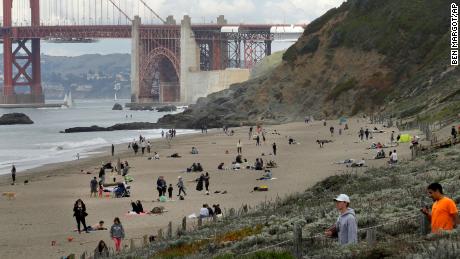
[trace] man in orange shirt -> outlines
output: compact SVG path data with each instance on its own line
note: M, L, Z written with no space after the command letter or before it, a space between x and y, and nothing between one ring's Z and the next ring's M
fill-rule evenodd
M438 183L431 183L427 188L428 193L433 200L434 201L431 212L429 211L428 207L422 208L422 212L426 215L431 222L431 227L432 233L436 233L442 230L451 230L455 227L458 222L458 211L455 202L451 199L447 197L443 194L442 186Z

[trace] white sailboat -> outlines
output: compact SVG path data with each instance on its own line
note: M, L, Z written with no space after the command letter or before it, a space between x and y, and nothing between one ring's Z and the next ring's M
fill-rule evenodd
M71 91L69 91L69 95L67 97L66 106L70 108L74 106L74 102L71 95Z

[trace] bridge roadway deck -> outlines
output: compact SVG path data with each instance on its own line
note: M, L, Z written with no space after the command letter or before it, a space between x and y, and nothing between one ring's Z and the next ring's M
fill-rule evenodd
M16 39L45 38L131 38L131 25L80 25L76 26L70 25L60 26L34 26L12 27L0 27L0 37L7 36ZM140 31L141 39L180 39L180 25L140 25ZM197 31L219 33L223 26L239 26L239 32L260 32L269 33L272 26L289 26L286 24L228 24L224 25L212 24L196 24L192 26L192 30Z

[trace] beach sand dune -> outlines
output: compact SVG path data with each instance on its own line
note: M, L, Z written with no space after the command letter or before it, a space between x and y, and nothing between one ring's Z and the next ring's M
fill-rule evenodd
M390 138L391 129L386 133L374 134L375 139L362 142L358 142L358 131L361 126L372 129L375 125L366 124L362 120L351 119L349 123L350 129L338 135L339 126L337 121L329 121L325 128L320 122L307 124L295 123L264 127L268 132L265 143L260 146L255 146L255 140L248 140L248 127L235 128L235 135L229 137L220 130L213 130L206 134L198 134L178 137L172 140L170 149L164 140L152 141L152 151L159 152L161 160L148 160L147 155L134 157L127 149L127 145L120 145L116 147L122 161L127 159L132 167L130 174L136 179L131 184L131 198L89 198L89 183L93 176L97 176L97 166L111 158L104 156L97 156L83 160L45 166L25 173L18 172L19 183L29 178L29 185L18 184L14 186L9 185L9 176L0 177L0 187L2 192L16 192L16 199L8 200L4 198L0 199L0 258L55 258L72 253L80 254L84 251L93 251L100 239L104 240L111 248L114 243L110 240L108 231L99 231L88 234L73 232L76 227L72 209L76 199L82 198L86 204L88 215L87 224L92 225L103 219L109 228L115 217L119 217L125 229L127 239L156 234L159 228L165 229L169 221L173 221L173 228L176 229L182 217L198 212L203 203L220 205L222 209L240 208L242 204L254 205L295 192L301 192L321 180L331 175L343 173L351 169L333 162L350 158L361 159L371 159L377 151L365 149L373 142L387 143ZM257 157L262 157L264 161L273 160L278 164L278 168L272 169L274 180L266 181L255 180L263 175L262 171L246 170L217 170L218 164L223 161L228 168L236 156L236 145L240 138L242 142L243 155L252 165ZM192 181L199 177L200 173L187 173L183 172L194 162L200 162L210 175L210 195L195 190L196 184ZM126 216L131 207L130 200L141 200L145 210L150 210L155 206L163 206L169 211L162 215ZM156 180L160 175L165 177L166 182L174 186L174 200L163 203L157 202ZM183 201L177 200L177 179L179 175L183 176L186 186L187 195ZM409 144L402 144L397 148L400 158L409 158ZM366 160L368 166L382 166L388 159ZM254 187L264 184L269 186L269 192L251 192ZM327 143L323 149L314 141L318 139L332 139L333 143ZM277 156L270 156L273 141L277 144ZM300 144L288 145L288 136L292 136ZM192 146L198 147L199 155L189 154ZM330 124L336 128L335 136L331 137L329 131ZM167 158L166 156L178 152L183 158ZM81 169L93 171L90 175L80 173ZM106 182L112 182L112 176L109 172L106 177ZM275 128L281 135L271 134ZM74 238L72 242L67 241L68 236ZM228 191L225 195L215 191ZM56 240L56 245L52 247L51 242Z

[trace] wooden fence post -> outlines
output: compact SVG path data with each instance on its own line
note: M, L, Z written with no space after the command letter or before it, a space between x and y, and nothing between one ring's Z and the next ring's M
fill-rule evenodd
M149 242L148 237L148 235L144 235L143 238L143 244L144 246L148 246Z
M374 245L376 242L376 230L373 228L371 228L366 230L366 242L370 245Z
M202 225L202 218L200 217L198 217L198 227L201 227Z
M168 225L167 234L167 238L170 239L172 238L172 222L170 221Z
M80 257L80 259L86 259L86 251L82 253Z
M302 231L301 227L297 222L294 226L294 254L295 258L300 259L302 258Z
M430 223L427 216L423 214L421 214L420 217L420 234L423 235L427 235L430 231ZM422 207L425 206L423 197L422 199L421 197L421 205Z
M182 231L185 232L186 232L186 228L187 230L186 225L186 217L183 217L182 222Z
M158 230L158 235L157 235L159 240L162 240L163 238L163 230L161 229Z
M133 252L135 249L135 244L134 239L130 239L130 252Z

